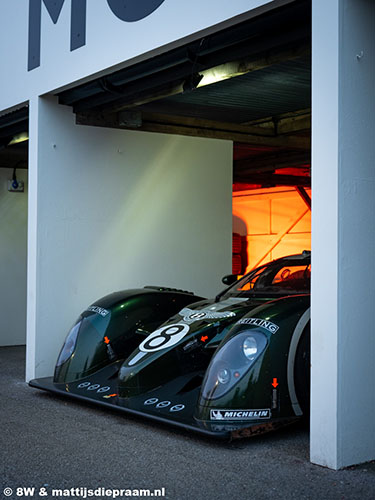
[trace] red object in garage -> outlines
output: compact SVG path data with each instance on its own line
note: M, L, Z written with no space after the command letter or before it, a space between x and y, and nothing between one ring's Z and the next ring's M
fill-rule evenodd
M232 253L235 254L241 254L242 244L241 239L241 235L237 233L233 233L232 238Z
M241 255L237 254L233 254L232 259L232 274L236 274L238 275L242 274L242 260Z

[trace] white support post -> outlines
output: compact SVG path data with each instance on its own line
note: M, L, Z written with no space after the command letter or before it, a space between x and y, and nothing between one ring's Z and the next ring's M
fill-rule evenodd
M39 106L39 98L35 97L29 101L29 142L28 161L29 183L28 210L27 279L27 311L26 334L26 372L25 376L27 381L35 377L35 358L36 336L36 309L38 288L37 285L37 220L38 182L38 128Z
M313 190L312 233L312 365L311 400L311 461L335 469L375 459L375 238L375 135L375 2L367 0L312 0L312 172Z

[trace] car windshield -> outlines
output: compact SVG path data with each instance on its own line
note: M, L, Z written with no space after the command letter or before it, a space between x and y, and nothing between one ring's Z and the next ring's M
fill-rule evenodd
M223 297L229 297L233 295L239 296L258 295L278 295L308 293L310 292L310 281L311 267L309 259L284 259L270 263L254 270L235 283L228 289L224 292Z

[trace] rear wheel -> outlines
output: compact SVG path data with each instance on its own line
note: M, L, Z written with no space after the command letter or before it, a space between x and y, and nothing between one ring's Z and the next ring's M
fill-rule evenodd
M298 401L303 412L304 419L309 419L310 409L310 321L306 326L302 334L297 348L294 367L294 376L296 393Z

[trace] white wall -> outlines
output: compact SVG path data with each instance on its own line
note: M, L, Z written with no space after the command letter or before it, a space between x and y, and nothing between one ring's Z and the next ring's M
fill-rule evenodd
M114 15L105 0L97 1L87 0L86 33L86 45L70 52L70 32L71 0L65 0L57 24L53 23L43 3L41 19L41 66L28 72L28 50L29 0L0 0L0 66L2 76L0 80L0 111L26 101L31 97L53 91L61 87L117 65L127 65L127 61L154 50L166 51L171 43L180 40L177 45L185 43L182 38L186 37L195 38L202 36L195 33L224 21L230 24L236 22L227 20L263 5L270 9L281 3L287 3L291 0L237 0L233 2L221 2L219 9L216 0L180 2L175 0L166 0L152 14L137 22L124 22ZM255 10L246 16L258 14Z
M51 375L60 346L69 328L82 309L98 298L112 291L151 284L173 286L194 291L210 297L222 288L220 277L231 272L231 225L232 143L225 141L77 126L70 108L59 106L53 98L31 101L30 120L30 195L28 320L28 348L27 377Z
M0 319L0 346L26 344L26 266L27 244L27 170L17 170L17 179L25 182L25 193L12 193L7 190L7 179L12 179L13 169L0 168Z
M313 0L312 162L313 202L312 233L312 349L311 461L337 469L353 464L375 459L375 391L373 383L375 376L375 269L374 265L375 245L375 171L374 167L375 149L374 135L375 123L375 3L369 0Z

